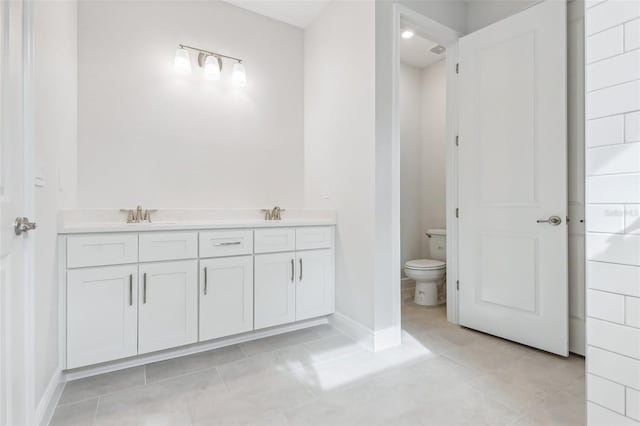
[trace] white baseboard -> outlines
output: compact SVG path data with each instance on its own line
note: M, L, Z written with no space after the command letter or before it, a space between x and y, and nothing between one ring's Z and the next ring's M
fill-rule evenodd
M65 382L115 371L179 357L194 354L232 345L311 327L328 323L327 317L322 317L313 319L251 332L207 342L195 344L146 355L142 355L92 366L84 367L72 370L68 370L63 373Z
M36 410L36 425L45 426L49 424L57 406L63 391L64 385L62 373L59 368L52 376L43 395L37 405Z
M336 312L329 319L329 323L334 327L353 339L367 349L374 352L383 350L401 344L401 326L394 327L374 332L374 331L347 316Z

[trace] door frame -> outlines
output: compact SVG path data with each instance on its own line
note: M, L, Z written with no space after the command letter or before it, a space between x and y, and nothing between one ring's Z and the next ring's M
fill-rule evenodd
M458 85L456 67L458 60L458 39L464 35L455 30L429 18L401 4L393 3L393 28L392 59L393 63L392 116L392 141L394 160L394 164L400 164L400 113L399 108L400 100L400 41L399 34L402 22L409 22L417 33L446 47L447 55L445 59L447 72L446 91L446 133L447 137L446 160L446 254L447 318L450 323L458 324L458 295L456 283L458 279L458 225L456 217L456 210L458 198L458 162L456 146L456 137L458 130ZM392 196L398 212L400 207L400 185L392 189L398 192ZM398 276L396 293L399 295L401 291L401 281ZM400 245L398 245L394 254L394 258L400 259ZM395 171L397 181L400 182L400 166ZM402 235L398 235L395 240L400 241ZM399 225L396 232L400 233ZM399 304L403 301L398 298Z

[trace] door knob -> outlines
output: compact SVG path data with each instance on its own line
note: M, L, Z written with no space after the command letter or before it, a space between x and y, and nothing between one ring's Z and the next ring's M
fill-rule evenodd
M556 215L552 216L551 215L548 219L540 220L542 219L537 220L537 223L548 223L553 226L556 226L561 224L562 222L561 218L558 216L554 216Z
M15 219L15 224L14 228L16 235L20 235L23 233L36 229L36 223L34 222L30 222L28 218L26 217L19 217Z

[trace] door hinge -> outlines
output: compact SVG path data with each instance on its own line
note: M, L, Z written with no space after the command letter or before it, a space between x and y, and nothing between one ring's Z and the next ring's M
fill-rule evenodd
M455 217L458 218L459 218L459 208L456 208L455 211Z
M455 145L458 146L459 146L459 137L460 136L456 135L455 140Z
M456 280L456 288L459 292L459 280Z
M456 63L455 70L456 74L459 74L459 63Z

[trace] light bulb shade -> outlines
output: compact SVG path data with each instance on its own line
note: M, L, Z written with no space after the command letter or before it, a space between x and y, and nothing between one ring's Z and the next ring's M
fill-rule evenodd
M191 73L191 63L188 51L183 48L178 48L176 52L174 63L174 70L180 74L187 75Z
M233 84L239 87L243 87L246 86L246 73L245 68L243 64L239 62L234 64L231 77Z
M216 80L214 81L220 80L221 72L221 63L220 59L210 55L206 57L204 67L204 71L205 77L209 80Z

